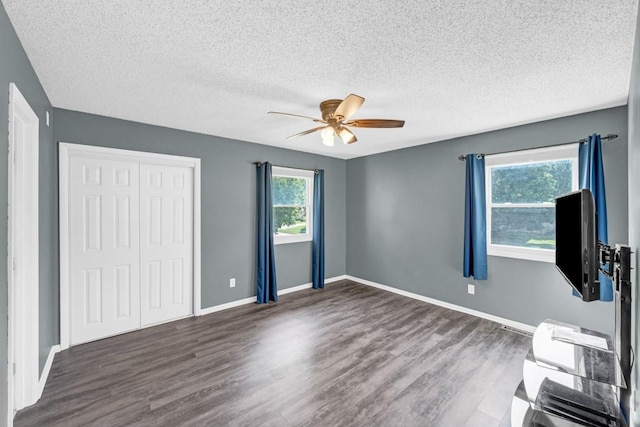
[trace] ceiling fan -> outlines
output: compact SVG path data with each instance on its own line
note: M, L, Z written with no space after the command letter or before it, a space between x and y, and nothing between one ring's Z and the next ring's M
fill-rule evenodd
M324 125L289 136L287 139L289 139L320 131L324 145L330 146L334 146L334 136L336 135L342 140L344 144L351 144L357 141L356 135L347 127L374 128L399 128L404 126L404 120L370 119L364 119L346 120L350 117L359 109L364 102L364 98L354 94L350 94L344 100L336 99L332 99L326 100L320 103L320 107L322 119L315 118L294 114L270 111L269 114L276 114L312 120L317 123L321 123Z

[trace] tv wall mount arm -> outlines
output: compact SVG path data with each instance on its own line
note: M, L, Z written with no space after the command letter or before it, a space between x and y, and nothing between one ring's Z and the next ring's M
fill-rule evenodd
M631 250L630 246L617 244L613 247L599 241L599 269L603 274L612 279L614 291L615 313L615 349L620 365L624 379L627 385L627 389L620 389L620 406L628 417L629 412L631 393L631 372L635 359L631 343L632 311Z

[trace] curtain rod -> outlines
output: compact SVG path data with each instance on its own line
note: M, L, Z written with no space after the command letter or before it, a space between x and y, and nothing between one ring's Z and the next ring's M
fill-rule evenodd
M520 150L515 150L500 152L490 153L486 154L482 153L478 154L478 155L483 157L489 155L501 154L519 151L524 151L528 150L546 148L564 145L574 144L578 143L579 144L586 143L588 140L586 138L576 141L568 142L564 143L554 144L538 147L534 147L526 149ZM618 138L618 134L609 134L600 138L603 140L612 140ZM466 160L466 155L461 155L457 158L462 161Z
M320 169L308 169L295 167L278 165L272 164L272 166L284 168L300 170L307 171L312 171L316 174L319 173ZM260 166L267 162L263 162L257 161L252 163L256 165L256 166Z

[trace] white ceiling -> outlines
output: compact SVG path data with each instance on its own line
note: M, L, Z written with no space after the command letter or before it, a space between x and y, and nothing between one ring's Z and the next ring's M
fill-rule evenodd
M531 122L626 104L638 0L574 0L570 1L492 0L403 1L357 0L301 2L282 0L255 1L157 0L1 0L54 107L63 108L333 156L346 159ZM314 122L267 115L272 110L319 117L318 103L327 98L342 98L351 92L366 97L366 102L354 118L386 118L407 120L403 129L354 129L359 141L349 146L324 147L318 133L287 141L286 136L316 126Z

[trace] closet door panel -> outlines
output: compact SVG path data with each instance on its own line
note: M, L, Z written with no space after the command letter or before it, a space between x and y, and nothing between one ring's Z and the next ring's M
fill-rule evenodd
M193 169L184 167L175 167L145 164L140 164L140 173L141 226L140 235L141 283L141 317L143 326L163 322L192 314L193 264Z
M139 163L77 157L72 157L70 161L70 185L69 206L71 228L70 233L70 294L71 302L70 325L70 343L74 345L103 338L136 329L140 327L139 236Z

